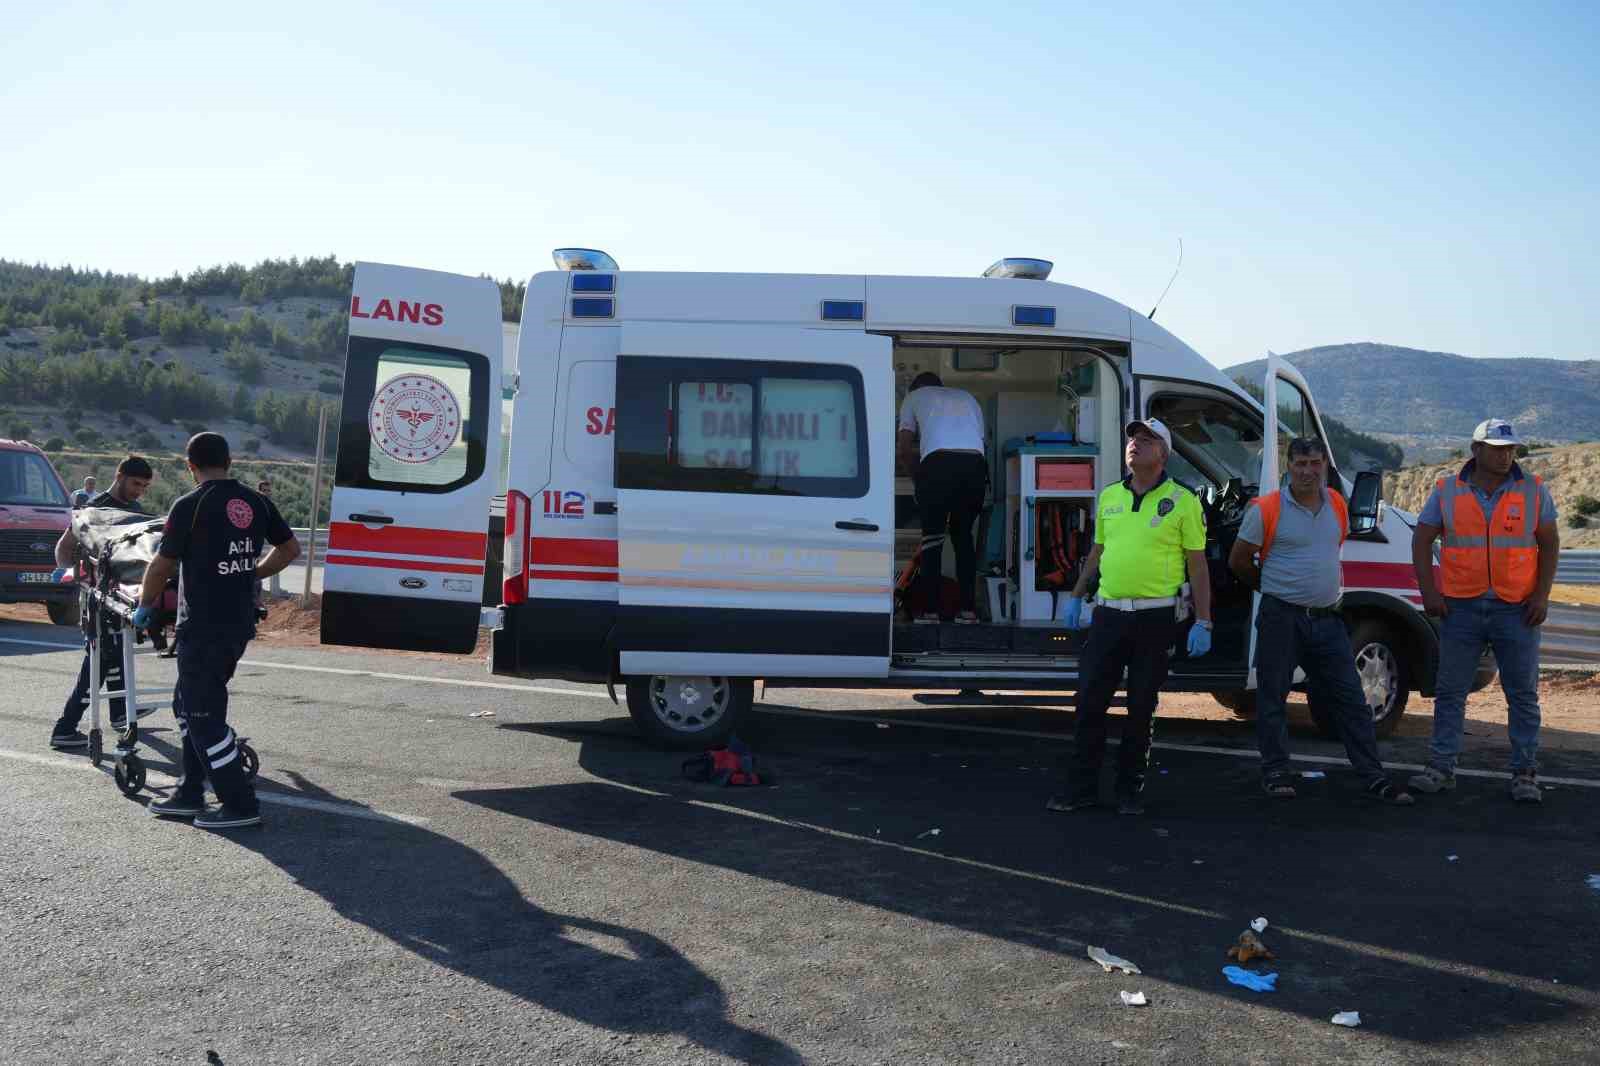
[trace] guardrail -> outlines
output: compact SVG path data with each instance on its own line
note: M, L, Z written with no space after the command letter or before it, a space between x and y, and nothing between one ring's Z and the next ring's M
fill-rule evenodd
M1559 553L1556 581L1562 584L1585 585L1600 585L1600 550L1564 550Z

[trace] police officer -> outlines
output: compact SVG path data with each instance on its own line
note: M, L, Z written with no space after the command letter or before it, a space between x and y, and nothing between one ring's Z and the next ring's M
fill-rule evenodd
M171 575L179 574L177 632L179 674L174 696L174 712L183 741L183 775L171 799L150 803L149 812L159 816L192 817L197 827L221 829L261 824L257 797L239 762L235 735L227 724L228 684L249 640L255 635L255 580L276 573L298 557L301 548L272 502L228 476L232 458L225 438L210 431L192 436L187 446L187 465L198 487L176 501L167 520L159 553L145 573L135 625L146 625ZM208 809L204 802L204 781L209 777L221 807ZM273 547L258 564L257 557L267 544Z
M112 487L87 499L81 506L115 509L137 514L147 513L137 502L147 491L155 474L148 461L138 455L129 455L118 465ZM85 635L86 651L76 684L52 730L49 745L58 750L82 749L88 745L87 739L77 728L90 701L90 659ZM101 682L107 688L122 688L123 647L120 631L105 634L101 650ZM59 583L75 567L78 548L77 539L70 523L55 546L56 571L53 578ZM121 697L111 700L111 724L118 732L125 727L125 702ZM85 487L93 489L93 478L85 478ZM152 708L143 712L142 717L152 712Z
M1328 702L1351 764L1364 779L1369 796L1398 806L1413 805L1412 794L1390 782L1379 759L1373 717L1362 688L1340 606L1342 590L1341 548L1349 529L1348 507L1342 495L1328 487L1327 449L1320 438L1302 436L1288 443L1289 488L1260 496L1247 512L1229 557L1230 568L1243 583L1262 592L1256 623L1256 731L1261 755L1264 791L1275 798L1292 799L1296 794L1289 765L1286 701L1297 665L1305 670L1308 686Z
M1432 794L1455 788L1454 764L1461 746L1466 697L1484 649L1492 648L1508 706L1512 800L1530 804L1543 802L1537 774L1537 756L1541 714L1537 693L1541 628L1546 619L1559 551L1556 505L1540 477L1525 474L1515 459L1519 438L1509 421L1491 418L1474 428L1470 459L1456 476L1439 479L1420 513L1413 537L1413 560L1426 611L1442 619L1430 760L1424 770L1409 780L1413 789ZM1432 543L1442 536L1437 587L1434 578Z
M1158 692L1167 677L1170 653L1181 631L1176 609L1184 580L1191 585L1196 616L1186 644L1190 657L1210 652L1212 623L1204 517L1197 497L1166 474L1165 465L1171 449L1171 432L1157 419L1148 419L1127 424L1125 459L1131 475L1099 494L1094 545L1062 616L1070 626L1078 627L1089 582L1099 575L1096 607L1080 667L1074 758L1066 794L1050 798L1047 809L1067 812L1099 805L1099 778L1106 745L1106 713L1126 669L1128 714L1119 751L1116 790L1119 814L1140 815Z

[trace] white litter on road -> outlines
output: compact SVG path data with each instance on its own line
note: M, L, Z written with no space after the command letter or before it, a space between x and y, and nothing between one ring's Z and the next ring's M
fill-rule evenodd
M1138 974L1142 972L1135 964L1130 961L1109 953L1105 949L1095 946L1088 946L1087 954L1090 959L1099 964L1106 973L1110 973L1119 968L1124 974Z
M1258 917L1250 922L1250 926L1253 931L1259 935L1267 929L1269 924L1268 919L1264 917Z
M1326 777L1326 772L1318 770L1313 770L1309 771L1303 771L1300 776L1305 779L1322 779Z
M1592 874L1587 879L1587 886L1600 893L1600 874Z
M1148 1004L1145 994L1141 991L1130 992L1125 990L1119 993L1122 1003L1125 1005L1137 1007L1144 1006Z
M1331 1019L1333 1025L1355 1028L1361 1026L1361 1020L1360 1013L1355 1011L1337 1012Z
M940 835L942 831L940 828L932 828L917 835L917 839L921 839L929 837L936 837Z

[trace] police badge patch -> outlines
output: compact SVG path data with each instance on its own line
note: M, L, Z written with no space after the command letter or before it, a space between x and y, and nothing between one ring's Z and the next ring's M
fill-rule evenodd
M1175 505L1173 500L1170 496L1161 500L1157 507L1157 512L1158 516L1164 517L1173 511Z

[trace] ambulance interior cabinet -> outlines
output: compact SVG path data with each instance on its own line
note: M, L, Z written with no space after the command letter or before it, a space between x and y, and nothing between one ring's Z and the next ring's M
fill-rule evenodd
M1096 450L1093 446L1066 444L1024 445L1006 456L1006 619L1020 624L1054 623L1057 605L1064 603L1076 582L1093 543Z

